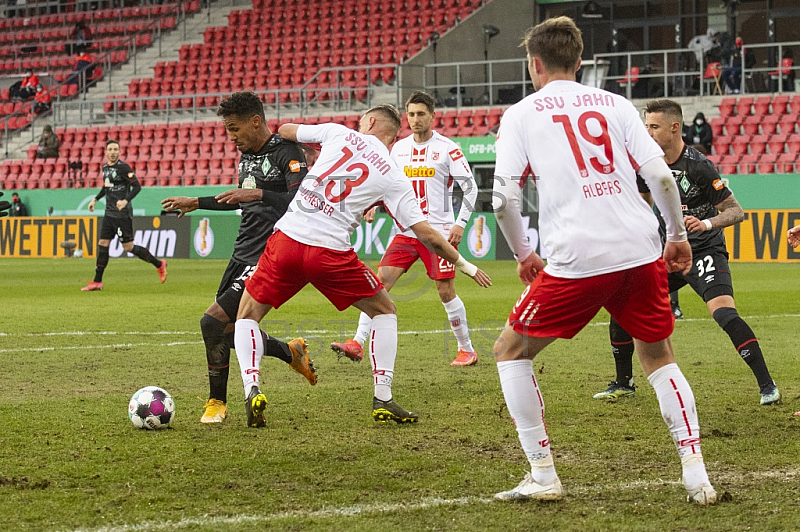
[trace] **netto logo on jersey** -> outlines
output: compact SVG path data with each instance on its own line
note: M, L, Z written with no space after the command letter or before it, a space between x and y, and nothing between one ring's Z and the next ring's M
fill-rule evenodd
M404 172L407 177L434 177L435 173L435 169L427 167L418 167L404 166Z

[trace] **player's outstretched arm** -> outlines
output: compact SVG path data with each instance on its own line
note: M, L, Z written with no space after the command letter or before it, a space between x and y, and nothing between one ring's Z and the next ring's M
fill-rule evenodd
M453 246L448 243L447 240L426 221L422 221L410 226L420 241L431 246L431 247L436 254L455 265L459 270L472 278L479 285L485 287L491 286L491 279L486 273L464 259Z
M800 246L800 224L788 230L787 236L789 245L794 248Z
M179 211L178 218L182 218L186 213L199 209L199 198L179 197L168 197L161 201L162 208L166 211L169 212Z

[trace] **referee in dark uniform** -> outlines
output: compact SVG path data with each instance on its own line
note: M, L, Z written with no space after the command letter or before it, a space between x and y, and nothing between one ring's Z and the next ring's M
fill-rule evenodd
M712 317L728 336L742 359L747 363L757 380L762 405L778 404L781 400L781 394L770 375L759 343L753 331L736 310L723 228L739 223L744 219L744 212L732 193L723 182L713 164L697 150L684 144L682 137L682 107L674 101L662 99L649 102L645 109L645 124L650 134L665 152L665 159L671 169L679 190L686 228L693 255L693 265L689 274L674 272L669 274L669 291L673 292L688 284L705 302ZM633 345L631 337L612 319L610 330L611 341L617 369L617 379L610 384L608 389L595 395L597 399L614 399L633 394L632 363ZM649 191L643 181L639 180L640 192L647 196ZM665 223L659 214L662 241L665 239Z
M253 273L275 224L285 213L300 184L307 174L306 160L299 144L287 141L268 129L261 100L253 92L238 92L222 102L217 113L222 119L230 140L235 143L241 153L238 188L248 191L247 200L238 204L218 203L213 196L195 198L183 197L170 197L161 201L166 211L180 211L179 217L197 209L220 210L242 210L241 221L232 256L218 289L215 302L207 309L200 323L206 350L210 390L209 398L205 405L201 423L211 424L223 422L227 415L227 386L233 330L240 300L244 291L244 281ZM316 381L313 365L308 357L304 339L298 338L287 343L268 337L265 343L265 354L285 361L313 385ZM247 421L248 426L264 426L263 414L257 415ZM247 409L249 419L251 410Z
M98 194L88 205L89 212L93 212L97 201L104 197L106 198L106 208L99 234L95 278L81 291L98 291L103 289L103 275L109 261L109 247L112 239L117 235L124 249L157 268L161 283L165 283L167 276L167 261L156 259L146 248L133 244L133 226L131 201L141 191L141 186L132 168L120 159L120 143L115 140L107 140L106 145L106 163L102 166L103 186Z

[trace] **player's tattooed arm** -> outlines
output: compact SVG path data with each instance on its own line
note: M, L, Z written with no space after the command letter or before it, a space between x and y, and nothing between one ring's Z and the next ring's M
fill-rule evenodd
M697 232L724 228L739 223L744 220L744 213L741 206L732 194L715 206L720 211L719 214L706 220L700 220L692 216L685 217L685 222L687 230ZM711 227L708 227L709 223Z

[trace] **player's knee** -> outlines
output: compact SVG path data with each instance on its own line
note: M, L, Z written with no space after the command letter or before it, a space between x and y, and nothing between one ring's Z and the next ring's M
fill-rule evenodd
M131 252L132 251L134 247L134 243L132 242L124 242L126 243L122 243L122 245L123 249L127 252Z
M611 342L615 344L628 343L632 342L634 340L631 336L616 320L612 318L609 325L609 334Z
M713 319L717 322L719 326L723 329L731 322L739 317L737 310L735 308L727 307L722 307L715 310L712 315Z
M207 314L204 314L200 321L201 330L204 338L217 337L224 336L225 332L225 324L213 317Z

